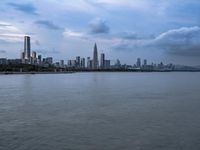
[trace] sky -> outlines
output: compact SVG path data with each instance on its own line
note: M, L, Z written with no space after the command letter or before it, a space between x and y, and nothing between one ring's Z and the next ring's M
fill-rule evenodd
M122 63L133 65L138 57L142 59L147 59L149 64L153 62L157 63L161 62L188 65L200 65L200 0L20 0L16 1L12 0L0 0L0 58L19 58L20 54L23 50L23 36L28 34L31 38L31 50L36 52L44 57L53 56L55 61L73 59L77 56L85 57L92 56L95 41L98 47L98 53L105 53L107 59L110 59L114 63L116 59L120 59Z

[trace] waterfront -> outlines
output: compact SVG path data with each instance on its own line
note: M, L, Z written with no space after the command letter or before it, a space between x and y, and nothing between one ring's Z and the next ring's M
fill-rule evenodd
M30 75L0 75L0 149L7 150L13 149L18 150L25 150L29 149L34 150L38 149L43 150L61 150L65 149L70 150L132 150L158 150L162 149L167 150L186 150L190 149L195 150L200 150L200 96L199 92L200 88L200 73L180 73L176 72L156 73L100 73L89 73Z

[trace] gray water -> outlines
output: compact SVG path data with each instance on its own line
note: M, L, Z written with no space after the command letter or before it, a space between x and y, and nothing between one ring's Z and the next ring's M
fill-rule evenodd
M200 73L76 73L74 74L34 75L0 75L0 150L200 150Z

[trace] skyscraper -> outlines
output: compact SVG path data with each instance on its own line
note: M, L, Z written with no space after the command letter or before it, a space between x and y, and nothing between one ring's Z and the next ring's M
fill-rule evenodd
M37 54L34 50L32 53L32 57L33 59L37 59Z
M76 67L78 67L79 69L80 65L80 56L77 56L76 59Z
M42 62L42 55L38 55L38 63L41 64Z
M31 48L30 41L30 37L29 36L25 36L24 39L24 58L30 60Z
M110 69L110 60L105 60L105 69Z
M64 60L60 60L60 67L64 67Z
M81 68L85 68L85 58L81 58Z
M92 68L94 69L98 69L98 56L97 47L96 43L95 43L93 55L93 61Z
M141 59L139 58L137 58L137 63L136 64L139 69L141 66Z
M32 53L31 62L32 64L36 64L37 62L37 54L34 50Z
M89 58L91 57L87 57L87 67L88 69L92 69L92 67L93 61Z
M106 54L102 53L100 59L100 68L103 69L105 68L105 55Z
M144 61L143 65L146 66L147 64L147 60L145 58Z

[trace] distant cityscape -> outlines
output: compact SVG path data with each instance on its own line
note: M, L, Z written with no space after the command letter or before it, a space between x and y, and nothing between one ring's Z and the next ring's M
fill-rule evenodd
M98 70L98 71L105 70L115 70L142 71L180 71L178 70L192 71L199 70L200 68L196 67L183 66L177 65L171 64L173 63L167 64L163 64L162 62L158 64L154 63L148 64L147 59L142 60L141 58L137 58L136 63L133 65L121 64L120 60L116 59L115 63L111 65L111 60L107 59L105 53L101 53L99 58L98 54L98 50L96 42L93 50L93 57L82 58L81 56L76 56L76 58L71 60L68 60L66 63L63 59L58 62L54 62L54 61L53 57L49 57L43 58L42 55L37 55L37 51L32 51L32 54L31 51L31 38L28 36L24 36L24 49L22 53L21 54L21 58L17 59L14 59L0 58L0 65L31 65L46 68L50 67L55 69L56 70L60 69L60 71L75 70L89 71L93 71ZM19 70L23 72L23 69Z

